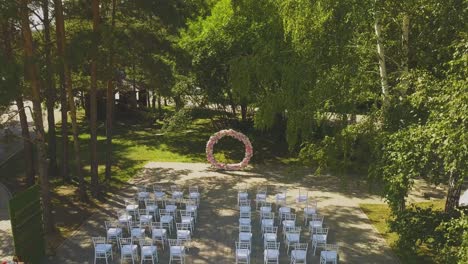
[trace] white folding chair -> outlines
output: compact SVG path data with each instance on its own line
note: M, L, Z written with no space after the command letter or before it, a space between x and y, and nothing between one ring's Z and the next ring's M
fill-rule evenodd
M236 264L250 264L250 256L251 252L250 243L236 241L235 243L236 247Z
M251 212L250 200L243 200L239 202L239 211L242 212Z
M285 205L287 200L287 187L282 187L278 188L278 190L279 191L275 196L277 206L278 205Z
M165 209L160 209L159 212L160 217L160 221L162 225L164 228L168 228L170 235L172 232L173 225L174 221L174 218L172 214Z
M167 241L167 231L163 226L161 222L152 222L151 225L151 236L153 241L157 242L161 242L163 250L164 250L165 244Z
M291 252L291 264L307 264L307 255L308 243L295 243L297 244L293 245L293 248Z
M181 223L188 224L190 228L190 229L193 233L195 226L195 222L194 218L191 213L185 210L179 210L180 215Z
M136 219L139 207L138 201L137 203L134 199L125 199L125 210L126 210L128 214L133 216L133 219Z
M264 264L268 264L272 263L279 264L279 253L280 243L278 242L267 242L265 246L264 253Z
M311 218L311 220L309 222L309 230L311 234L315 232L313 231L318 228L322 228L323 227L324 217L322 216L317 215L313 215Z
M108 243L107 242L105 237L92 237L92 239L94 247L94 264L96 264L98 258L99 259L105 259L106 263L108 263L108 259L110 256L112 260L113 259L112 246L112 244Z
M147 199L149 198L149 194L150 194L145 186L137 186L137 198L140 203L142 203Z
M278 209L278 215L279 221L285 220L284 219L285 215L287 214L291 214L291 210L292 211L291 207L284 205L285 206L280 206Z
M317 249L318 248L324 248L327 243L328 229L329 228L319 228L315 229L311 236L313 251L313 252L314 257Z
M141 226L142 225L149 225L152 221L153 223L153 215L148 213L146 209L139 209L138 212L138 218Z
M317 214L318 214L317 207L317 203L316 201L312 201L307 203L304 209L304 224L307 225L308 223L308 219L313 218L311 217Z
M259 205L263 202L266 202L267 196L267 187L259 187L257 190L256 196L255 198L256 206L256 210L257 210Z
M199 191L198 186L189 186L189 199L193 199L193 200L197 201L197 205L199 205L200 201L200 196L201 196Z
M153 264L156 262L154 261L158 262L158 258L157 247L158 246L154 245L152 240L145 239L141 239L139 240L140 250L140 254L141 264L143 264L143 262L149 261Z
M271 203L267 202L261 202L260 210L260 214L263 213L273 212L272 211L272 207Z
M154 220L156 220L158 216L158 205L156 201L157 200L151 199L145 199L145 206L146 214L149 214L153 216L154 218Z
M239 225L251 225L251 212L240 212L239 223Z
M250 247L251 249L252 239L253 234L252 236L251 226L249 225L240 225L239 228L239 242L245 242L250 244Z
M137 240L145 237L145 228L143 228L140 222L131 221L129 224L130 226L130 236L132 239L135 238Z
M116 213L118 221L122 226L122 227L126 227L128 232L130 232L130 227L129 223L132 221L133 217L132 215L127 212L127 211L123 209L120 209L116 211Z
M299 187L298 194L296 197L296 202L299 204L307 204L309 196L309 192L307 191L301 191L301 187L300 189Z
M278 227L272 226L267 226L263 228L262 232L263 236L264 246L265 248L266 243L269 242L277 242L277 233Z
M166 199L165 202L165 208L166 212L170 213L174 218L174 220L176 219L176 215L177 209L178 208L176 204L177 203L175 199Z
M171 185L172 199L177 200L179 200L183 198L183 191L181 187L177 185Z
M320 264L326 264L332 262L330 263L337 264L338 262L338 252L339 246L335 244L327 244L324 246L325 250L321 251L320 258Z
M169 263L171 263L174 261L176 261L182 264L185 262L185 247L182 241L175 239L168 239L170 250L170 258Z
M265 227L270 226L268 227L273 227L274 225L275 214L270 212L271 213L262 213L260 219L261 219L260 224L261 222L261 228L263 229Z
M283 230L283 234L286 234L286 229L290 229L296 227L296 215L294 214L285 214L284 216L284 220L282 222Z
M295 228L290 228L286 230L285 241L285 242L287 246L287 253L289 256L289 250L291 246L297 243L300 243L300 238L301 228L299 227L293 227Z
M113 241L117 242L117 238L122 237L122 225L120 222L116 221L105 221L106 232L107 236L107 241Z
M138 246L134 244L133 243L133 239L131 238L119 238L119 245L121 253L121 264L125 260L131 259L133 264L135 263L135 262L138 258Z
M191 234L190 225L186 223L176 223L177 233L177 240L183 241L185 246L187 243L191 241Z
M195 223L197 222L198 208L197 202L195 200L187 199L189 200L184 200L185 205L185 209L186 211L191 213L194 218Z
M166 197L166 193L165 195L164 189L163 187L158 185L154 185L153 187L153 191L156 202L160 202L161 204L161 206L163 206L164 200Z
M239 188L237 197L238 199L238 204L240 207L240 202L243 201L247 200L248 198L248 194L247 189L246 187L242 187L240 188Z

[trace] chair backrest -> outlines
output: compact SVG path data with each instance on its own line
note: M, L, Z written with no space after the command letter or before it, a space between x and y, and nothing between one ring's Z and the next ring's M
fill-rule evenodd
M190 224L186 223L176 223L176 229L179 230L190 230Z
M272 205L270 202L269 202L261 202L261 207L270 207L271 209Z
M154 245L154 241L150 239L142 238L138 240L138 245L139 243L140 247L145 246L150 246Z
M251 202L250 204L250 200L246 199L248 200L243 200L239 201L239 206L250 206Z
M189 193L199 193L199 191L198 186L189 186Z
M249 211L247 212L240 212L240 217L238 218L244 218L251 219L251 212Z
M174 199L166 199L165 202L166 205L176 205L177 201Z
M132 228L141 228L141 223L138 221L129 221L129 226Z
M181 191L181 187L177 185L171 185L171 187L170 187L172 192L177 192L175 191L180 192Z
M324 216L321 216L317 214L313 215L312 214L311 221L323 222Z
M121 224L117 221L111 220L113 221L105 221L106 230L108 230L110 228L116 228L121 227Z
M181 217L190 217L192 216L191 212L184 210L179 210L179 213Z
M147 188L144 186L137 186L138 193L139 192L147 192Z
M92 239L95 249L97 245L102 244L106 244L106 237L92 237Z
M119 237L118 239L120 247L121 249L123 245L132 245L133 243L133 238L123 238Z
M266 195L267 193L267 188L266 186L262 186L257 188L257 192L255 193L259 194L262 194Z
M153 185L153 192L163 193L164 192L164 188L162 186L158 185Z
M272 212L262 212L261 215L261 219L274 219L274 213Z
M139 215L146 215L147 214L147 210L145 209L139 209L138 212Z
M284 219L287 220L294 220L295 222L296 218L296 214L290 213L285 213L284 215Z
M263 233L273 233L277 234L278 227L274 226L264 226L263 229Z
M306 205L307 208L312 208L317 209L317 201L308 201Z
M308 243L295 243L293 246L294 249L297 250L302 250L307 251L308 247Z
M239 225L239 232L251 232L251 226L249 225Z
M339 245L335 244L326 244L325 246L325 250L328 251L334 251L338 253L339 247Z
M153 199L146 199L144 200L145 204L146 207L151 206L156 206L157 204L155 200Z
M297 198L296 196L296 201L299 203L307 203L308 201L309 196L309 192L307 191L302 191L301 188L299 188Z
M161 216L166 215L171 215L171 212L166 210L167 209L159 209L159 213Z
M151 229L163 229L163 226L161 222L151 222Z
M280 244L279 242L267 241L265 244L265 249L275 250L279 250Z
M180 240L176 239L168 239L168 242L170 246L180 246L184 243Z
M314 230L314 234L323 235L327 235L329 230L329 228L315 228Z
M300 236L301 231L301 227L291 227L293 228L288 228L287 231L287 233L294 234L299 234Z
M251 245L251 243L247 242L240 242L236 241L235 243L236 249L250 249Z

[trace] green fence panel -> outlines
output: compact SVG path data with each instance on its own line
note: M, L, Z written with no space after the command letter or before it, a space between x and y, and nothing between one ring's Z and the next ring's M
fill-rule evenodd
M9 208L12 230L14 241L15 255L22 261L34 264L39 263L45 254L45 246L44 229L42 215L42 209L40 197L40 189L38 185L34 185L26 190L15 195L9 202Z

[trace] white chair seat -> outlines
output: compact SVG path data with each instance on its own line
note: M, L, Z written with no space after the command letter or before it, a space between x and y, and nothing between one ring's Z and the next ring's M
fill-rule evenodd
M239 194L238 192L238 198L242 200L244 199L244 200L248 198L248 193L244 192L240 192Z
M271 207L262 207L264 206L260 207L260 212L263 213L270 213L272 211Z
M308 215L312 215L316 214L316 209L314 208L308 207L304 209L304 213Z
M137 250L138 246L136 245L122 245L121 252L122 254L127 255L132 254L133 251L134 255Z
M173 221L173 216L167 215L162 215L160 219L161 222L164 223L169 223Z
M292 228L295 227L295 221L293 220L283 220L283 222L282 222L284 227Z
M286 200L286 194L284 193L278 193L280 194L276 194L276 196L275 196L277 200Z
M129 211L134 211L138 209L139 207L139 205L134 204L130 204L126 206L126 210Z
M123 215L119 216L119 222L122 223L126 223L130 221L131 219L132 221L132 216L128 215Z
M299 202L306 202L307 200L307 195L298 195L296 201Z
M158 210L158 206L154 205L150 205L146 206L146 211L151 212L156 212Z
M200 197L200 193L192 192L194 193L189 193L189 198L194 199L198 199Z
M252 233L248 232L240 232L239 235L239 240L242 241L251 241L252 237Z
M146 222L144 223L148 222L152 222L153 218L152 215L140 215L140 222Z
M269 241L276 242L277 240L277 234L273 233L265 233L264 236L264 241Z
M156 198L164 198L165 197L165 193L163 192L154 192Z
M134 237L143 237L145 232L145 229L143 228L132 228L131 231L131 236Z
M183 196L183 192L179 191L175 191L172 193L172 197L175 199L182 198Z
M185 250L184 246L171 246L170 249L170 254L173 256L179 256L183 255L184 250Z
M156 253L157 249L156 246L142 246L141 250L142 254L142 257L147 256L152 256Z
M266 200L266 194L256 194L256 200Z
M197 206L195 205L187 205L186 207L186 211L191 212L195 212L197 210Z
M109 228L107 231L107 235L112 237L119 236L122 234L122 229L120 228Z
M294 259L299 260L305 260L306 258L307 252L304 250L292 250L291 253L291 255Z
M190 237L190 230L177 230L177 238L180 239L180 238L184 239Z
M237 258L242 259L248 259L250 255L250 250L248 249L237 249L236 252Z
M291 208L289 207L280 207L278 211L279 211L280 214L291 213Z
M144 199L149 197L149 192L139 192L138 194L138 198L140 199Z
M272 219L262 219L262 226L265 227L272 227L274 224L274 220Z
M239 224L242 225L251 225L251 219L247 218L240 218L239 220Z
M250 212L251 211L251 207L249 206L240 206L239 210L241 210L239 211L243 213L246 212Z
M337 252L335 251L321 251L320 258L322 258L326 260L327 261L333 261L337 259Z
M112 247L112 245L110 244L97 244L96 247L96 252L99 253L105 253L111 251Z
M313 235L312 236L312 241L316 241L318 243L326 243L327 237L327 235L323 234L315 234Z
M264 252L264 256L268 259L275 259L279 257L279 250L273 249L265 249Z
M175 212L177 208L177 206L175 205L166 205L165 209L167 210L165 211L171 212Z
M323 222L321 221L309 221L309 226L313 228L321 228L323 224Z
M195 218L191 217L183 216L181 219L181 223L186 223L190 224L193 223L194 219Z
M289 242L291 243L291 242L295 243L299 243L300 237L300 235L295 233L287 233L286 235Z
M164 238L167 234L167 230L165 229L152 229L152 236L155 237L163 237L164 235Z

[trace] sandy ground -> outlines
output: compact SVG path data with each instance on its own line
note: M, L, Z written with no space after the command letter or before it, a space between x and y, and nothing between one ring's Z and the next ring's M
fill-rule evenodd
M298 212L298 223L302 223L301 206L294 201L300 189L301 193L308 192L310 197L318 202L319 213L325 216L325 225L330 228L328 243L335 243L339 244L340 263L400 263L384 240L376 231L358 205L362 203L384 203L380 197L368 193L367 187L344 188L338 178L331 176L315 176L307 171L292 171L285 167L260 166L241 172L231 172L215 171L209 168L207 164L193 163L150 162L128 186L110 199L104 209L91 217L88 221L57 249L57 255L48 259L45 263L93 263L92 236L105 236L104 220L115 218L115 209L123 207L122 200L135 194L135 185L150 186L157 183L167 187L174 183L187 187L191 185L199 185L202 195L199 217L186 263L234 263L234 244L237 239L238 213L236 207L237 191L239 187L248 186L250 198L254 197L256 188L260 186L268 186L269 198L272 202L278 186L288 186L288 204ZM254 212L253 227L254 237L252 263L263 263L263 256L258 214ZM431 191L435 196L443 192L419 182L420 188L409 199L415 201L422 200L424 192ZM281 263L290 263L281 238ZM167 247L165 251L159 250L160 263L168 263ZM310 244L309 233L304 225L301 240ZM309 254L307 263L319 263L319 257ZM115 247L113 264L120 262L118 253Z

